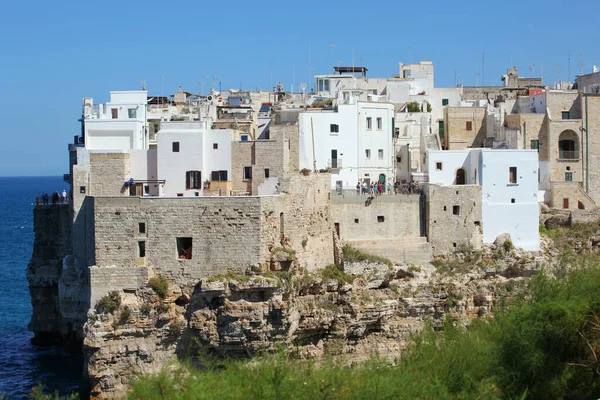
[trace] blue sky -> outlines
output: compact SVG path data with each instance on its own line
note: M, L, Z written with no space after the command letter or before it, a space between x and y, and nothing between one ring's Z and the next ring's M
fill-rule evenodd
M600 2L591 0L577 2L558 0L506 0L499 3L465 0L458 2L431 0L424 2L381 1L372 3L362 1L326 2L309 0L300 2L212 1L40 1L26 2L5 2L0 13L0 105L5 117L1 131L0 176L35 175L59 175L68 171L67 145L78 132L82 98L92 96L97 103L106 101L110 90L139 89L144 79L151 94L161 94L161 73L165 94L172 94L181 84L187 91L199 91L199 82L205 76L204 92L208 90L214 76L226 88L268 88L272 77L273 84L281 80L288 89L295 73L296 85L309 79L308 56L311 48L311 72L326 73L339 61L351 66L353 48L356 63L367 66L371 77L391 76L398 71L398 62L431 60L435 63L436 86L454 86L457 73L464 85L475 85L477 64L485 51L485 84L500 84L499 78L512 63L518 67L522 76L539 75L543 63L545 82L552 83L557 78L556 65L562 80L567 78L569 49L571 53L571 79L580 72L579 55L583 53L584 73L590 72L594 63L600 65L595 19L579 20L600 13ZM586 3L584 16L577 5ZM529 64L536 64L530 73Z

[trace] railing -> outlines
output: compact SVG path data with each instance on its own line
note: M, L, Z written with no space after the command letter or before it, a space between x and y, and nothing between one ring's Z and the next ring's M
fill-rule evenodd
M333 159L329 159L328 162L328 168L333 169L343 168L342 167L342 159L340 158L335 159L335 158Z
M569 150L559 150L559 160L561 160L578 161L580 157L579 151Z

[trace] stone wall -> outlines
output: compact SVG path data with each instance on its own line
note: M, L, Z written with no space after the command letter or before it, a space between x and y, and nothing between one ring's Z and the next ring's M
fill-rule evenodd
M421 226L420 195L383 195L376 197L349 195L343 196L332 194L332 216L335 228L339 232L341 241L365 252L385 257L396 263L424 264L430 262L430 250L426 238L421 236Z
M282 202L278 196L268 196L262 197L262 241L263 257L271 257L266 251L272 246L279 246L282 233L289 241L289 247L295 251L298 267L305 268L310 271L321 268L334 262L333 249L333 226L329 199L330 195L330 173L304 175L293 173L287 178L280 180L280 190L284 195Z
M483 147L486 138L485 121L486 112L484 107L446 107L444 116L446 129L445 136L445 145L447 150L460 150L472 147ZM467 130L467 122L471 122L471 130Z
M570 111L570 119L581 119L581 105L579 100L578 102L579 93L576 91L556 91L546 90L546 106L550 119L557 121L562 119L561 111Z
M299 171L299 129L298 124L290 125L273 125L273 123L270 127L270 134L272 139L280 140L279 138L289 141L289 171L295 172Z
M131 178L130 174L129 153L90 153L90 182L91 188L88 189L88 194L95 196L111 196L130 195L124 186L124 182Z
M551 207L571 210L584 209L588 210L597 208L593 200L583 191L581 182L564 182L556 181L551 183Z
M517 114L509 114L505 116L505 122L507 127L519 127L524 136L526 135L525 149L531 149L531 140L539 140L539 149L542 149L543 146L547 146L547 142L545 136L542 131L542 127L544 126L545 114L543 113L521 113ZM540 151L540 159L542 162L542 154L545 153Z
M152 275L149 267L114 266L102 267L93 266L89 268L90 277L91 299L91 306L95 305L98 299L106 295L111 291L116 290L120 290L144 286Z
M269 177L273 177L282 178L286 176L289 170L289 141L280 138L279 140L244 141L236 142L232 142L232 183L234 191L245 191L252 195L258 194L258 186L266 180L266 170L269 169ZM252 180L244 180L244 167L252 167Z
M446 186L429 184L426 190L427 200L427 232L433 255L436 256L451 253L461 249L465 245L473 249L481 249L482 241L482 198L481 185L458 185Z
M242 270L261 262L260 234L261 206L259 198L244 197L150 198L125 197L121 198L95 198L94 203L95 263L98 267L116 266L133 268L143 266L151 266L156 274L163 275L180 284L187 283L192 280L233 270ZM192 238L192 259L179 259L177 238ZM145 245L145 257L140 257L140 241ZM140 233L139 223L145 224L144 233ZM187 243L180 244L187 247Z
M589 193L592 199L598 204L600 204L600 96L591 94L586 96L581 96L581 102L584 112L582 116L582 122L585 128L587 116L587 121L589 144L589 153L588 157L589 161L590 184ZM585 114L585 100L587 96L588 110ZM583 144L585 152L585 133L583 135L584 140ZM584 154L584 166L585 164L585 153Z

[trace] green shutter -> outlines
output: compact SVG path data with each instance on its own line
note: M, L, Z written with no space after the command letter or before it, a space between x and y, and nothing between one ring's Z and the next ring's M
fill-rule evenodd
M439 134L440 138L444 137L444 132L445 134L444 127L444 121L438 121L439 127Z

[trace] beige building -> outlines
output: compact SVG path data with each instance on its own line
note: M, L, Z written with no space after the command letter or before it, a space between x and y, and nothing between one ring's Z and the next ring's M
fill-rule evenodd
M444 136L441 138L444 149L449 150L462 150L468 148L484 147L486 136L485 124L486 112L485 107L446 107L444 110L444 123L445 129Z

